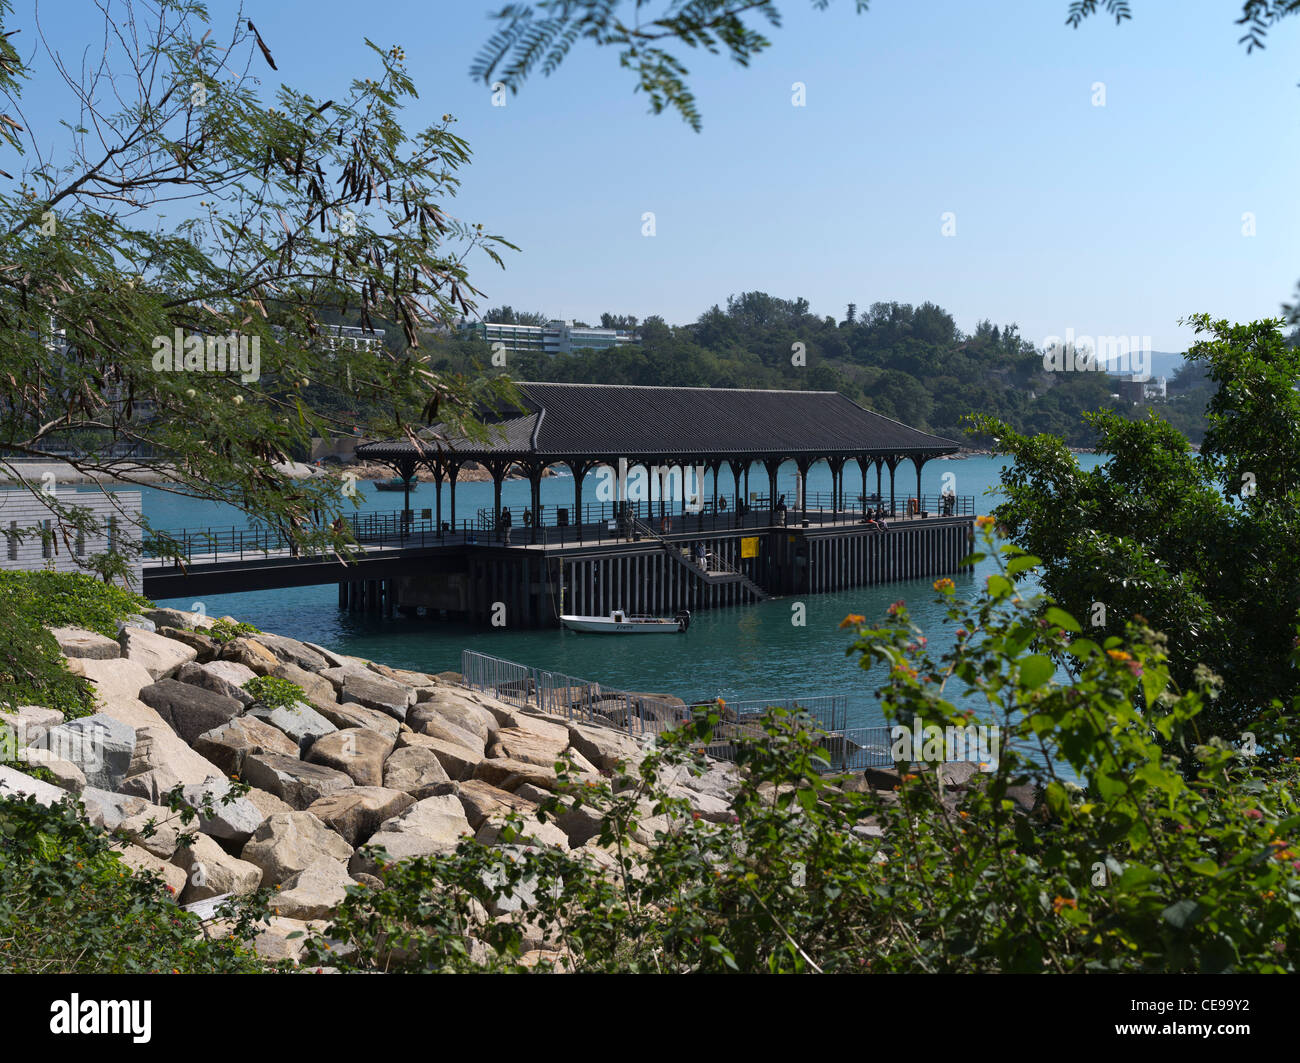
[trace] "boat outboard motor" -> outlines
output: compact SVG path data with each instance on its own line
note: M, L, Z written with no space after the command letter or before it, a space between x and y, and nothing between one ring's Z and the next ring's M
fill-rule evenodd
M678 622L679 631L685 632L689 628L691 619L690 611L683 609L676 613L674 619Z

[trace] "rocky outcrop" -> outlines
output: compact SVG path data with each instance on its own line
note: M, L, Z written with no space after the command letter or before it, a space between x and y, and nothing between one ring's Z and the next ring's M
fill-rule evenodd
M157 876L184 905L210 905L219 897L274 886L272 926L261 932L257 946L262 955L293 958L300 952L287 935L323 924L355 884L381 888L382 863L450 852L463 842L495 847L508 859L542 847L576 854L611 875L618 873L614 856L594 846L604 824L598 809L568 802L541 822L538 807L563 789L555 764L570 761L575 783L594 782L618 766L635 764L645 751L631 736L597 723L573 723L463 688L456 673L429 674L378 664L284 636L260 633L218 644L205 633L213 621L202 615L160 608L121 627L117 641L71 628L56 633L70 669L94 684L97 714L66 723L56 711L29 706L1 718L36 747L26 757L55 773L65 791L0 765L0 797L26 792L51 805L78 790L85 818L112 834L124 865ZM726 821L737 780L734 768L715 765L703 777L673 779L671 792L704 818ZM272 676L298 684L304 699L288 707L264 705L243 687L256 676ZM526 882L513 892L499 888L481 918L527 918L534 886ZM637 839L647 844L673 824L645 808ZM546 957L552 943L540 930L525 927L530 956ZM181 803L198 813L188 827L164 804L178 786ZM522 825L506 839L505 822L514 814ZM249 789L241 796L230 793L234 779ZM179 845L182 830L193 835L188 845Z
M343 864L353 855L353 848L312 813L304 811L271 815L256 831L242 849L241 858L261 869L261 882L267 886L280 885L300 872L316 865Z

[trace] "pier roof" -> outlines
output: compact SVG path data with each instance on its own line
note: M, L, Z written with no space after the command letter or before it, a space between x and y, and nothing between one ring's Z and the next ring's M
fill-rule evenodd
M682 461L849 458L931 458L957 451L958 442L926 433L864 408L837 392L711 388L684 388L538 382L517 383L525 407L490 420L488 441L449 438L440 424L425 432L428 438L419 455L408 440L375 441L357 446L358 457L384 460L454 461L458 458L553 462L672 457Z

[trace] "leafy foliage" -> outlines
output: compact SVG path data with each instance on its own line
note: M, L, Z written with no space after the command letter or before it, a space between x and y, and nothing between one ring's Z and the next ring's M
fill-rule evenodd
M220 644L224 644L240 637L259 633L259 629L249 622L235 621L223 617L218 619L207 629L206 634L214 641Z
M1204 362L1217 389L1207 411L1208 431L1198 456L1170 426L1154 418L1132 423L1107 413L1091 417L1109 461L1087 473L1056 438L1029 438L988 417L975 423L1015 460L1003 478L1009 500L997 509L997 518L1020 545L1044 560L1043 585L1052 598L1088 622L1099 636L1119 635L1135 616L1176 637L1170 652L1172 673L1181 685L1190 685L1203 666L1221 676L1225 686L1203 715L1225 739L1255 729L1260 713L1279 699L1288 704L1300 691L1291 661L1300 596L1300 398L1292 387L1300 371L1300 351L1285 342L1277 319L1236 326L1201 315L1191 319L1201 339L1189 353Z
M251 694L260 702L270 708L287 707L306 700L306 696L301 686L289 680L272 676L258 676L243 683L243 689Z
M256 916L244 918L252 912L226 912L242 930L225 938L209 940L199 919L175 906L158 877L129 870L110 847L109 837L86 824L69 801L48 809L31 800L0 800L0 973L254 973L266 968L246 947Z
M68 671L56 640L45 628L76 625L110 637L117 635L117 621L153 604L147 599L79 573L0 571L0 705L40 705L61 710L68 718L90 714L94 698L88 683Z
M309 940L307 955L358 970L427 971L558 969L585 971L889 972L1294 971L1300 946L1300 856L1293 840L1300 825L1295 762L1265 764L1197 731L1212 681L1181 690L1172 680L1162 637L1136 625L1122 637L1086 638L1068 612L1018 595L1012 577L1036 561L984 530L1001 570L974 601L960 601L950 580L935 583L949 622L960 625L954 649L935 657L899 602L876 627L860 623L853 647L866 669L885 669L880 696L886 719L910 727L916 717L942 731L971 727L975 713L957 702L973 696L981 701L979 721L1000 728L998 761L957 795L930 765L905 773L892 790L873 791L826 774L825 748L807 722L772 709L759 736L740 736L742 779L729 823L704 820L671 792L719 723L716 713L668 733L637 770L598 783L568 779L536 818L588 807L605 814L600 839L572 852L520 845L490 850L466 838L455 852L384 867L384 890L352 889L329 930ZM1074 678L1057 683L1047 653L1067 653L1078 663ZM523 902L522 915L489 920L485 913L502 900ZM649 849L633 838L662 815ZM528 824L515 816L509 840L527 842ZM1028 814L1023 794L1042 795ZM548 951L527 955L540 940Z

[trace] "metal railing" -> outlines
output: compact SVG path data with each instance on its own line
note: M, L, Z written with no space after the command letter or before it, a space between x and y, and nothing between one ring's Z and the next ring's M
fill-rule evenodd
M465 649L462 653L462 680L467 687L487 693L507 703L582 722L605 725L634 736L662 732L690 719L696 709L714 709L715 701L688 706L676 699L672 703L644 695L607 687L602 684ZM888 727L847 728L849 698L845 695L822 695L798 698L780 698L725 702L721 706L724 717L704 751L717 759L734 759L739 747L737 738L759 734L759 723L769 707L778 707L797 715L821 733L819 740L832 772L859 770L868 766L892 766Z

